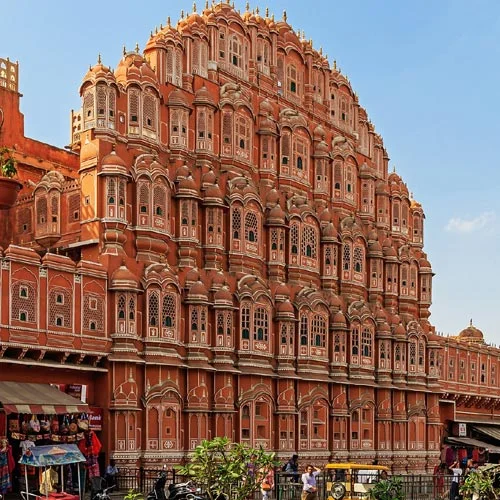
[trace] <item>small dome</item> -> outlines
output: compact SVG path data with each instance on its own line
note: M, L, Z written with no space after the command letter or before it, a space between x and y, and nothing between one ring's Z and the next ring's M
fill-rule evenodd
M400 319L399 315L396 314L392 316L391 321L391 325L394 326L399 325L401 323L401 319Z
M322 234L323 239L327 238L330 239L337 239L338 234L336 229L333 223L329 222L323 229Z
M193 299L197 298L198 299L207 299L208 297L208 292L205 286L201 280L198 280L193 284L189 290L188 294L188 298Z
M293 306L289 299L284 300L286 301L280 302L278 303L276 309L277 313L282 314L284 314L282 313L294 315L295 311Z
M198 270L197 268L193 268L189 270L186 275L186 283L191 283L196 282L200 279L200 275Z
M123 56L115 71L116 81L125 86L130 82L134 81L140 83L150 83L156 88L158 88L159 84L157 76L149 64L143 56L137 52L129 52Z
M95 83L99 80L103 80L109 83L111 82L115 82L115 76L109 67L103 65L100 61L100 56L99 58L99 62L88 70L82 81L82 84L79 90L83 90L83 85L87 82Z
M390 334L391 332L390 328L387 322L385 321L384 321L378 325L377 328L377 332L380 334Z
M110 290L129 290L139 291L141 288L139 280L127 267L124 262L121 266L114 271L111 277L110 284Z
M179 180L180 178L184 178L189 176L190 175L190 171L188 166L185 164L181 166L176 170L176 179Z
M167 102L168 106L176 106L189 107L187 100L183 91L177 88L170 93L167 99Z
M221 201L223 200L223 195L221 190L218 184L214 183L206 188L204 195L205 200L212 199L218 200Z
M389 189L387 185L384 181L381 180L377 182L376 187L376 194L378 195L383 194L388 195L389 193Z
M404 326L400 323L395 329L394 331L394 335L400 337L406 337L406 330Z
M431 265L429 261L425 258L423 257L419 259L419 267L421 270L425 268L431 269Z
M345 316L342 311L340 311L336 313L332 321L338 325L345 326L347 326L346 320Z
M484 336L482 331L472 325L472 319L470 325L461 331L458 336L459 340L468 342L477 343L484 343Z
M266 199L266 204L270 204L274 205L274 204L278 203L279 199L279 194L277 190L273 188L268 193Z
M218 302L231 303L231 305L233 301L233 297L227 285L223 285L214 295L214 299L216 303Z
M267 215L266 222L269 224L284 224L285 222L285 213L281 207L279 203L278 203L270 210L269 211Z
M127 174L127 165L125 161L113 150L112 152L104 157L101 162L102 171L111 171L123 173Z
M199 191L198 190L198 189L195 181L191 174L188 175L188 176L184 178L179 181L179 190Z
M208 184L207 185L215 184L217 180L216 174L212 168L210 168L210 170L202 175L202 185Z
M377 310L376 314L376 318L377 322L380 321L384 321L384 323L387 319L387 314L385 310L381 307Z
M214 100L212 96L205 85L204 84L201 88L196 91L195 96L193 103L193 104L201 106L202 105L210 106L215 107L216 105Z
M212 283L211 288L214 289L218 289L224 285L225 285L225 281L226 282L224 273L222 271L218 271L213 277L212 279Z
M335 294L331 294L329 297L329 303L330 307L337 309L340 309L342 306L342 302L339 296Z

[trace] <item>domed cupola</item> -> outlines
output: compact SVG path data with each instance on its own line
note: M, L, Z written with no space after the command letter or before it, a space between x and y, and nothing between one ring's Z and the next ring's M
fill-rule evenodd
M116 129L116 104L118 91L116 79L110 68L103 65L99 56L97 64L90 68L84 78L80 89L80 93L82 100L82 110L83 130L95 129L97 131L109 133L113 134Z
M465 342L479 344L484 344L484 336L482 331L477 328L472 324L472 320L470 320L469 326L462 330L459 334L457 338L460 342Z

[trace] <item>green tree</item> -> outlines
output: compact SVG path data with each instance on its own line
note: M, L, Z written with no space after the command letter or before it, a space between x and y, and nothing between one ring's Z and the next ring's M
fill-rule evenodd
M268 453L261 448L255 449L242 444L232 442L226 437L217 437L210 440L205 440L194 450L189 462L178 470L180 474L190 477L208 496L211 500L215 500L221 494L230 496L232 500L244 500L250 496L259 489L265 472L278 465L274 453Z
M500 499L500 466L495 464L491 464L479 468L468 473L460 489L460 493L467 499L477 498L481 500Z
M375 500L403 500L405 499L401 477L396 476L389 479L381 480L375 484L373 488L369 491L369 495L370 499Z

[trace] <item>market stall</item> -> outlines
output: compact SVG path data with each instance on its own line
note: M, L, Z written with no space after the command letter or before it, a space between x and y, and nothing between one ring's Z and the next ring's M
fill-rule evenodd
M79 487L78 496L64 492L64 466L70 464L77 464L86 462L86 459L75 444L55 444L53 445L36 447L26 450L19 461L20 464L25 466L25 491L22 493L24 500L82 500L82 495L81 487ZM27 465L39 469L44 469L41 475L40 490L37 494L29 491L29 484L28 480ZM78 467L78 484L81 485L80 476L80 470ZM59 468L59 475L54 468Z

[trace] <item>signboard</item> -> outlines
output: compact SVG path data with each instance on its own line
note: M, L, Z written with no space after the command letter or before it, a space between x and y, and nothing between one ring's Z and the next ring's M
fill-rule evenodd
M89 429L96 431L101 431L103 423L103 410L102 408L90 406L88 415L89 417Z
M467 435L467 424L465 423L459 423L458 426L458 433L459 437L466 437Z

